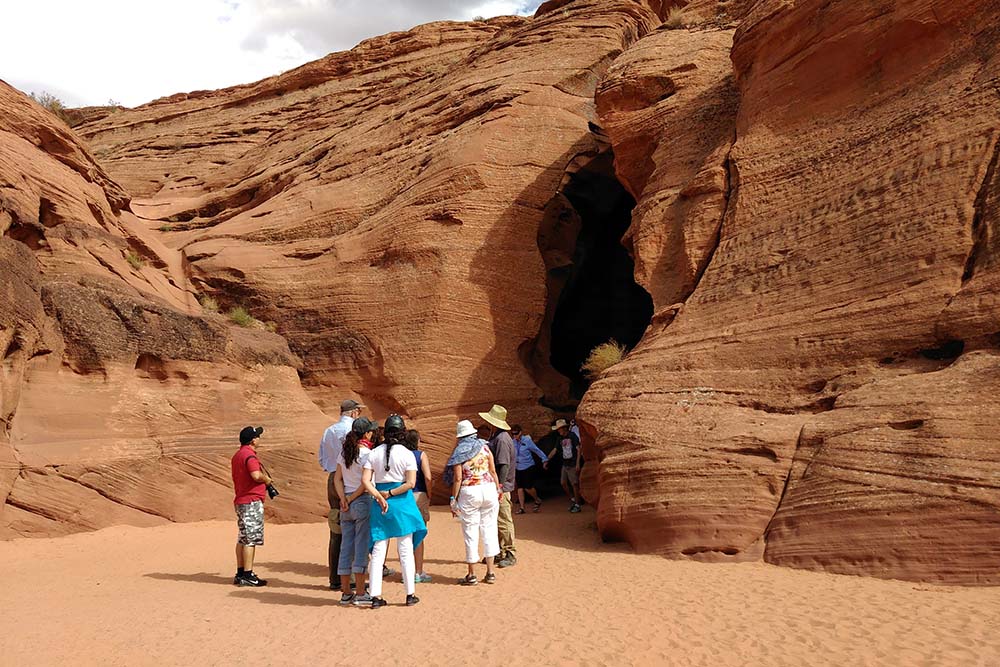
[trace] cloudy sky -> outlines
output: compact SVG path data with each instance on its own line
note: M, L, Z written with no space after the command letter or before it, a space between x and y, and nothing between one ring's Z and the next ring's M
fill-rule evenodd
M30 2L3 2L0 44L0 78L27 92L50 92L69 106L105 104L111 99L131 107L171 93L217 88L260 80L336 51L350 48L365 38L437 20L467 20L477 16L533 13L542 0L87 0L34 0Z

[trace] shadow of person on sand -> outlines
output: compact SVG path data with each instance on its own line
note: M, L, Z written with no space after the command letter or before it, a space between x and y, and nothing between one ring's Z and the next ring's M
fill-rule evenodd
M264 604L291 606L324 607L330 607L339 608L339 598L329 598L313 597L289 593L275 592L263 589L243 589L231 592L230 597L252 599Z
M198 573L163 573L155 572L143 574L145 577L162 580L234 586L232 576L204 572ZM265 575L269 587L276 588L287 588L309 590L327 590L326 586L320 585L296 583Z
M262 570L278 572L282 572L317 578L327 579L329 573L328 566L325 564L284 560L285 561L267 562L259 562L256 564Z

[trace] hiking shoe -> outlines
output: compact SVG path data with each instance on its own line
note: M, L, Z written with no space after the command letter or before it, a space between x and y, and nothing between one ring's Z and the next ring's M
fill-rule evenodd
M577 513L581 512L581 508L579 505L575 504L570 508L569 512L572 513Z
M386 606L388 604L385 600L380 597L376 597L374 598L370 598L370 604L371 608L376 609Z
M341 597L339 604L344 606L351 605L355 599L356 595L348 593L344 593Z
M513 556L509 556L502 559L496 563L496 567L501 568L511 567L516 564L516 560Z
M432 576L428 574L421 573L416 574L414 579L415 583L423 583L432 581Z
M353 595L352 605L362 607L367 606L372 606L374 598L367 593L362 595Z
M412 594L407 594L406 599L405 606L413 606L419 603L419 599L416 595Z
M241 586L262 587L267 585L267 581L259 578L254 572L248 572L243 575L243 577L237 577L238 581L237 585Z
M491 584L495 583L496 579L496 575L493 573L486 573L488 574L484 577L483 582L487 584Z

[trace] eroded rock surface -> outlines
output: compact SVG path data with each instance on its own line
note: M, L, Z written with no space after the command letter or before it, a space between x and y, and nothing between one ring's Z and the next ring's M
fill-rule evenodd
M301 365L282 338L266 331L235 328L222 316L201 313L179 253L168 249L128 211L129 197L94 160L72 131L19 93L0 82L0 356L0 496L0 537L57 534L123 523L149 525L166 521L228 517L231 498L228 461L238 429L247 423L265 421L276 436L266 456L274 473L288 483L321 484L313 458L316 434L329 420L302 391L296 371ZM279 521L321 516L326 511L323 495L291 495L290 502L271 507Z
M112 174L134 194L133 209L142 217L171 225L165 241L187 257L195 284L216 295L223 307L244 304L258 319L275 322L303 363L302 378L320 406L335 406L345 387L364 395L378 410L398 410L418 423L435 457L445 457L453 445L454 421L502 402L516 421L547 424L551 414L538 402L543 394L520 354L537 339L546 307L546 268L539 253L538 236L545 212L574 160L601 150L591 130L596 86L610 62L660 21L644 4L624 0L612 2L578 1L531 19L511 17L465 24L437 23L366 41L350 52L339 53L255 85L169 98L78 127Z
M723 177L692 180L712 184L703 201L724 213L717 248L707 244L697 215L678 207L675 193L699 162L688 159L700 136L683 130L684 119L624 108L614 95L644 71L631 51L615 64L602 90L622 144L615 147L623 179L641 192L638 210L653 210L661 222L636 216L635 230L701 229L663 251L633 241L638 256L663 262L648 274L638 271L668 315L652 325L643 342L589 391L582 409L599 455L600 525L604 533L665 554L737 559L763 557L773 563L891 577L970 583L998 583L995 564L1000 556L1000 444L986 425L997 418L992 379L997 361L993 226L995 221L1000 16L996 3L907 1L886 4L790 2L761 1L736 31L733 57L740 101L734 143L729 154L729 194L721 198ZM657 135L656 123L682 130L659 138L683 159L650 167L641 151L659 147L631 138ZM683 39L713 50L719 33L695 32ZM704 55L696 49L689 57L690 69L704 77ZM679 88L666 102L712 88L707 83L694 90ZM666 57L661 75L672 79L677 63ZM686 291L686 280L694 289L673 309L667 303ZM692 269L706 253L710 260L702 276Z

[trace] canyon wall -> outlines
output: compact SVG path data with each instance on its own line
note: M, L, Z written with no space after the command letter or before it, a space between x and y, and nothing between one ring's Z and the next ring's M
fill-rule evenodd
M660 21L646 6L623 0L614 2L575 2L532 18L509 17L469 23L436 23L381 37L257 84L218 91L175 96L76 127L111 173L133 196L132 210L162 231L164 243L184 253L195 285L225 307L242 304L259 320L274 322L302 363L300 375L313 400L332 413L346 390L362 394L378 415L396 410L415 421L435 457L446 457L453 444L455 421L501 402L515 421L547 424L551 413L539 403L543 393L521 355L538 337L546 304L546 270L536 241L547 209L568 172L601 150L588 125L594 120L594 90L610 62Z
M4 269L1 311L0 537L228 516L228 455L242 423L265 423L265 454L286 492L269 506L279 520L317 518L326 510L315 445L343 396L361 396L377 417L399 410L419 428L435 461L450 451L455 420L502 402L513 420L544 429L555 407L572 403L569 382L550 364L556 303L577 255L582 213L572 203L613 154L616 178L636 202L622 243L635 258L635 278L652 299L653 317L640 343L590 387L580 408L587 456L584 485L602 535L654 553L707 560L753 560L846 573L970 584L1000 584L1000 442L990 431L1000 412L990 399L1000 357L997 243L1000 2L964 0L658 2L550 0L533 17L432 24L374 39L257 84L170 96L135 109L86 111L72 132L8 87L0 86L0 248ZM244 306L258 323L243 328L199 305L209 297L226 310Z
M224 317L202 312L189 283L181 254L167 248L129 210L129 196L98 164L70 130L23 95L0 82L0 264L3 268L0 296L0 418L0 537L58 534L124 523L145 526L171 521L229 517L231 498L228 464L239 429L248 422L266 419L276 434L263 448L270 463L304 485L323 483L305 449L329 420L304 394L296 374L301 363L277 334L232 326ZM290 494L289 502L272 506L272 518L296 521L325 513L324 498Z
M280 521L325 515L325 486L314 457L320 436L345 396L361 396L377 418L398 410L420 428L434 460L444 461L453 444L454 422L499 401L510 409L512 421L549 422L532 369L521 362L522 350L535 345L546 304L546 270L536 240L547 209L567 173L602 150L591 130L596 86L610 62L660 21L645 4L621 2L579 2L533 19L510 17L477 22L432 24L385 36L256 84L172 96L138 108L81 113L72 131L5 85L1 182L6 299L0 311L0 342L5 343L2 536L58 533L124 522L143 524L230 516L228 466L234 435L245 422L266 426L262 453L284 494L268 507ZM223 313L242 306L257 320L246 329L201 308L213 299Z
M599 525L606 536L669 555L721 560L763 559L778 564L899 578L967 583L999 583L995 565L1000 557L1000 444L990 427L1000 416L993 392L1000 356L994 267L1000 73L998 3L910 1L849 3L760 1L735 31L731 66L718 56L730 34L710 31L655 32L614 62L597 98L602 120L614 138L619 173L639 201L627 241L636 250L637 276L650 291L659 310L641 344L591 388L581 408L600 464L590 492L600 496ZM640 98L628 92L637 87L664 92ZM700 109L710 117L692 122Z

